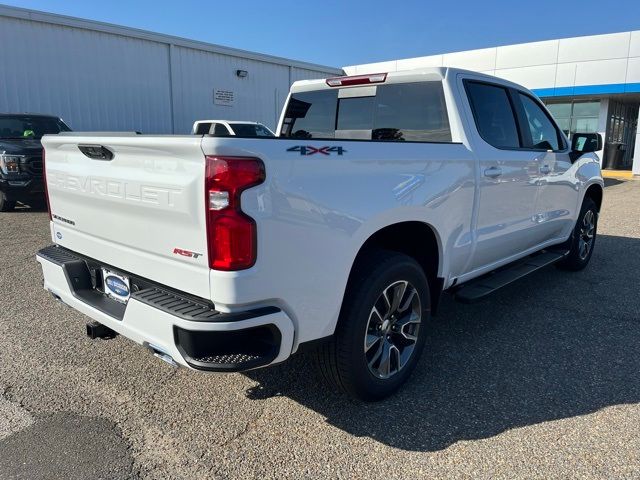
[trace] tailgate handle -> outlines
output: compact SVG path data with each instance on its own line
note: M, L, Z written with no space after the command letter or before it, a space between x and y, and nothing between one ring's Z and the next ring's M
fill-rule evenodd
M105 147L101 145L78 145L79 150L86 156L91 159L109 161L113 159L114 155L112 151Z

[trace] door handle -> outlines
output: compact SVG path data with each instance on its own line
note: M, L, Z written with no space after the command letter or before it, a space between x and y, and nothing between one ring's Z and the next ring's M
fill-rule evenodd
M502 175L502 169L499 167L491 166L493 167L486 168L484 171L484 176L492 178L496 178Z
M551 173L551 169L549 165L543 165L540 169L540 173L546 175L550 173Z

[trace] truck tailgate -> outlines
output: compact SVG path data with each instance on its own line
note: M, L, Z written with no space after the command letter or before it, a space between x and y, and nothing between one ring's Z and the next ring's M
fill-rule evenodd
M201 147L201 136L110 136L56 135L43 137L42 142L45 149L45 170L52 220L52 237L56 243L119 269L204 298L209 298L209 271L207 255L204 190L205 160ZM101 146L113 153L113 159L99 159L94 154ZM94 150L84 149L89 144ZM88 152L88 157L79 147Z

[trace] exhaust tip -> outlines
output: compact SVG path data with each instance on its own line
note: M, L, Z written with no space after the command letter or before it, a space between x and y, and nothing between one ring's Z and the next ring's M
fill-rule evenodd
M147 342L142 343L152 355L167 363L173 367L178 368L179 366L176 361L172 357L172 356L159 347L155 345L151 344Z
M111 339L116 337L117 333L113 330L98 322L92 322L86 324L86 333L89 338L94 339L100 338L105 339Z

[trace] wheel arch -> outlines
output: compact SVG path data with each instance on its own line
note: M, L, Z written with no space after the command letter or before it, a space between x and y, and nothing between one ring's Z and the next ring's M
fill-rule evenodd
M426 222L416 221L402 221L381 228L370 235L361 246L352 262L343 299L348 295L354 272L359 262L370 252L374 250L387 250L405 254L415 259L423 269L428 280L431 299L431 311L435 314L443 287L443 280L439 275L442 264L442 250L440 238L435 228Z
M591 183L586 189L583 198L583 203L585 198L591 198L595 203L597 207L598 212L600 212L603 200L604 191L603 186L598 183Z

